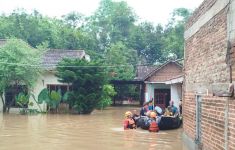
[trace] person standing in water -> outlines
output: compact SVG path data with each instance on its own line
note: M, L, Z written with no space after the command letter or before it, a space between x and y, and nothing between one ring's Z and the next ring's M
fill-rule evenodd
M157 117L155 112L151 112L150 115L150 117L148 121L149 127L149 132L158 132L159 130L158 124L156 118Z
M132 113L129 111L128 110L125 114L124 126L124 130L131 129L136 129L136 125L135 122L132 117Z

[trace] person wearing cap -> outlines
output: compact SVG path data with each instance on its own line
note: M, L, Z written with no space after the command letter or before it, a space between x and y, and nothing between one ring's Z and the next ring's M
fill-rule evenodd
M156 113L153 111L151 112L150 113L150 117L147 122L147 123L149 127L148 131L149 129L149 132L158 132L159 130L158 124L156 119L157 117Z
M143 106L140 111L140 116L146 116L146 114L148 111L148 102L145 102L143 105Z
M132 117L132 113L129 111L128 110L125 114L124 126L124 130L131 129L136 129L136 125L135 122Z

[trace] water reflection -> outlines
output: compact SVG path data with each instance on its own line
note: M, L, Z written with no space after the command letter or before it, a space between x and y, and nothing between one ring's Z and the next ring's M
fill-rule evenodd
M9 114L11 115L0 115L0 150L18 149L31 150L31 149L38 150L44 149L49 150L79 149L84 150L98 149L103 150L116 150L127 149L144 150L142 149L151 150L160 149L167 150L187 150L182 143L182 129L167 131L161 131L157 133L150 133L147 131L141 129L124 131L122 127L123 115L125 111L132 108L110 108L107 110L99 111L95 111L90 115L44 115L28 116Z

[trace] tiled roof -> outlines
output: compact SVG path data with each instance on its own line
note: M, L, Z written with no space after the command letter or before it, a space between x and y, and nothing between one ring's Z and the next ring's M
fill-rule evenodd
M146 75L150 74L153 70L157 69L159 66L155 65L157 66L137 66L137 75L135 79L136 80L144 80L146 76Z
M42 64L44 68L48 70L52 70L56 68L56 66L61 60L65 58L69 58L73 59L80 58L78 59L85 58L86 56L85 51L83 50L66 50L56 49L52 49L50 50L49 50L44 54Z

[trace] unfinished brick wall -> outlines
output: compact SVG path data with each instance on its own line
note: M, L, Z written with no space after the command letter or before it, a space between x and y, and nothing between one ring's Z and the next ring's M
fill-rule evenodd
M224 139L224 125L225 117L224 119L225 114L224 109L225 111L225 102L226 98L217 97L213 96L204 96L202 102L202 137L203 149L208 150L222 150L224 147L225 142Z
M196 116L196 106L195 97L195 93L185 92L184 91L183 106L183 127L184 131L189 137L190 138L193 140L195 139L196 133L195 135L196 128L196 124L195 120Z
M193 141L196 135L196 109L195 92L202 92L202 124L202 148L206 150L220 150L224 149L225 142L224 139L225 103L227 98L212 96L212 84L217 83L230 83L230 71L228 65L226 64L227 44L227 8L225 8L222 10L205 24L192 36L185 41L185 77L184 90L183 109L184 121L183 125L184 131ZM187 24L185 28L190 28L199 18L205 12L212 7L216 0L206 0L194 13ZM231 116L235 112L231 113L235 110L234 104L230 104L230 119L229 117L230 135L229 146L231 150L235 149L234 146L234 132L230 132L235 129L234 127L235 120L232 120L235 116Z
M235 150L235 102L234 98L231 98L229 102L229 150Z
M202 1L204 2L196 9L192 15L193 16L189 18L187 23L185 27L187 28L185 29L187 29L193 25L191 24L194 24L199 18L200 17L204 14L213 6L216 1L217 0L204 0L206 1Z
M190 85L202 83L202 84L209 83L209 84L214 83L222 83L229 82L230 78L230 74L229 69L226 63L227 45L227 9L224 9L206 24L194 35L188 39L185 43L185 68L186 80L185 78L186 86L187 91L192 90L190 91L195 91L195 89L190 89Z

